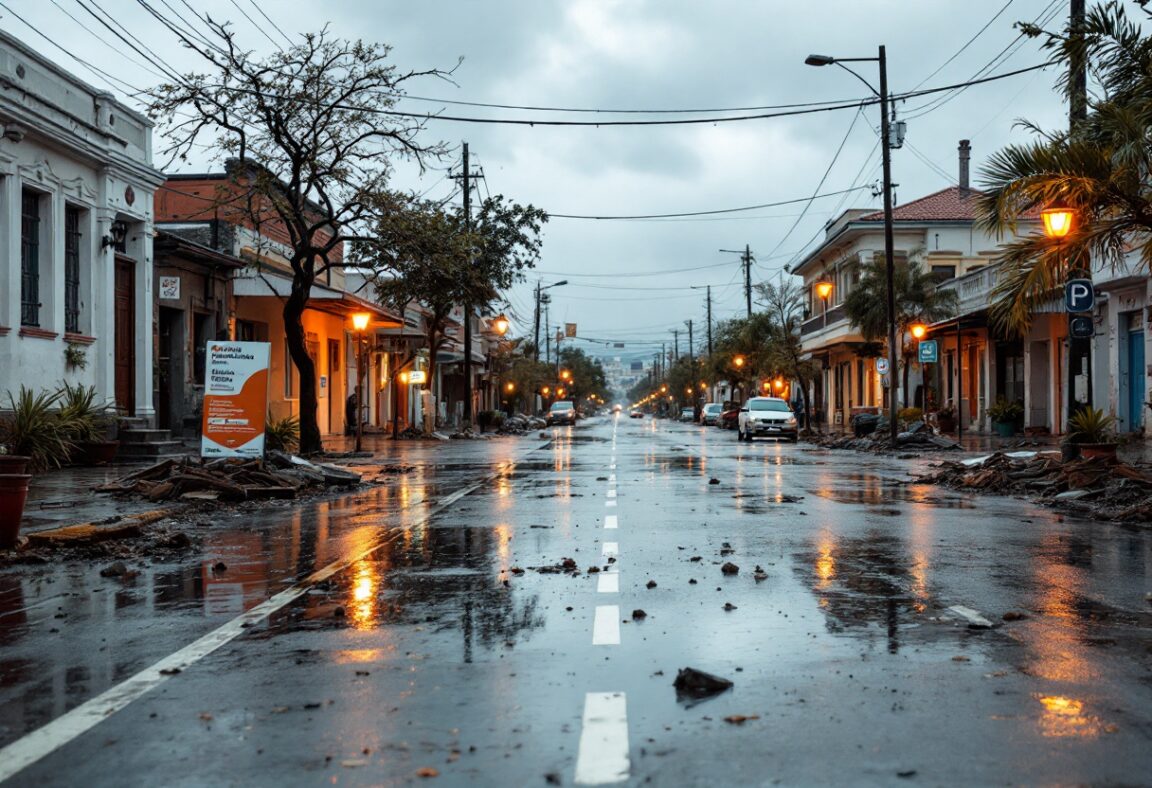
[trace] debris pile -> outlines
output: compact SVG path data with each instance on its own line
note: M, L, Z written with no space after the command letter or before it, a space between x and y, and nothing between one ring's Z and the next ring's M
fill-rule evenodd
M939 463L937 472L917 478L913 483L928 483L961 490L1030 496L1042 503L1085 514L1096 519L1133 522L1152 521L1152 468L1101 459L1080 459L1064 462L1057 453L1016 452L1012 453L997 452L989 456L958 462L950 461Z
M279 452L269 452L267 460L219 459L204 463L187 458L180 460L167 460L129 474L94 489L99 493L139 495L152 501L167 501L171 500L234 501L269 498L296 498L301 492L318 490L331 486L348 486L360 483L360 475L332 465L310 462L301 458Z
M498 434L513 435L521 435L546 428L547 424L545 420L541 418L528 416L523 414L518 414L506 418L496 431Z
M916 422L910 426L908 430L897 434L895 445L893 444L887 421L881 421L876 430L867 435L827 436L816 440L817 444L825 448L844 449L873 452L882 452L908 449L951 450L960 449L962 445L947 437L934 434L924 422Z

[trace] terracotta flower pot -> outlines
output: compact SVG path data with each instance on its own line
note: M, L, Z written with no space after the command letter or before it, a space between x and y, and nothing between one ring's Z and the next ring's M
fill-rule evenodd
M16 544L20 525L27 496L29 481L32 475L22 474L0 474L0 549L12 549Z
M21 455L0 455L0 474L24 474L31 459L30 457Z

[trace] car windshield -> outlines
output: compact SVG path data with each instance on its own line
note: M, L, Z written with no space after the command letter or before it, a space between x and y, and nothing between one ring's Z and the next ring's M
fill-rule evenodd
M710 404L705 406L704 412L709 413L717 413L722 412L722 405L716 404Z
M753 400L749 402L749 411L766 411L791 412L787 403L781 400Z
M557 402L552 405L550 409L552 411L559 411L570 410L573 408L573 404L570 402Z

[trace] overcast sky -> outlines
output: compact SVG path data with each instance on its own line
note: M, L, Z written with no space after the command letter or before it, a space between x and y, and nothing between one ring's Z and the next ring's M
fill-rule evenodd
M246 45L267 52L279 36L260 11L290 36L329 23L334 34L391 44L399 69L450 68L462 57L454 85L433 81L409 88L412 95L459 101L546 107L643 110L746 108L864 98L869 89L837 67L812 68L802 62L809 53L872 58L886 44L891 93L939 87L1036 65L1043 60L1036 41L1019 38L1014 22L1039 20L1058 27L1068 12L1068 0L623 0L374 0L190 0L190 6L232 21ZM557 214L626 215L706 211L789 201L875 183L880 177L877 106L717 124L617 128L487 125L432 121L428 138L468 143L485 176L480 195L499 193ZM551 321L578 323L581 347L598 354L652 357L654 345L693 319L697 348L704 345L704 291L688 288L712 284L715 321L744 313L739 257L718 250L751 248L756 258L753 281L769 279L817 241L824 223L848 207L880 207L868 188L848 195L718 216L671 220L605 221L554 218L547 224L540 271L509 295L520 333L530 333L534 282L570 281L552 292ZM974 181L984 157L1007 144L1028 139L1013 121L1024 117L1048 128L1063 126L1066 110L1053 88L1056 74L1049 69L897 104L898 117L907 121L906 146L892 153L898 203L909 201L956 183L958 140L972 140ZM55 43L136 86L158 81L138 63L95 37L113 41L77 0L1 0ZM102 0L99 5L183 72L201 65L133 0ZM473 107L408 101L401 108L473 117L581 120L713 117L729 113L598 115ZM0 7L0 25L94 85L108 85ZM444 164L419 180L403 172L395 185L446 198L454 190ZM878 86L876 63L852 64L863 78ZM182 0L150 0L189 14ZM625 350L606 349L604 341L626 341Z

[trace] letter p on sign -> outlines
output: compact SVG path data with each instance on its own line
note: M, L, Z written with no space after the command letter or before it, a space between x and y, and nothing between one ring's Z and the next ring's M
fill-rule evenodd
M1095 295L1092 280L1084 279L1075 279L1067 281L1065 292L1065 307L1067 312L1076 313L1091 311L1094 306Z

